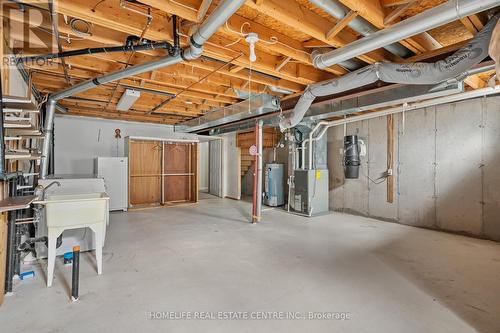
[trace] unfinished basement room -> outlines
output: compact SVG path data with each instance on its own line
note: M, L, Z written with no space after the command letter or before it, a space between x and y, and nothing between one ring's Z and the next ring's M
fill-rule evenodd
M47 333L127 332L412 333L500 333L500 0L1 0L0 125L0 332Z

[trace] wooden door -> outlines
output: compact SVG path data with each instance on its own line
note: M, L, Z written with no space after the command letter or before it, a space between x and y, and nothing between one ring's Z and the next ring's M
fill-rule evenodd
M197 201L197 143L171 142L164 142L163 179L163 203L189 202L193 202Z
M140 205L149 205L160 204L161 200L161 169L162 143L157 141L138 141L130 140L129 145L129 206Z

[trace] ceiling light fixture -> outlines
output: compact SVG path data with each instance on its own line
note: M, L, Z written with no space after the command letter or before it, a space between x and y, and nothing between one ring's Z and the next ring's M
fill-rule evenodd
M122 111L126 111L130 109L140 96L140 91L132 89L126 89L117 104L117 110Z

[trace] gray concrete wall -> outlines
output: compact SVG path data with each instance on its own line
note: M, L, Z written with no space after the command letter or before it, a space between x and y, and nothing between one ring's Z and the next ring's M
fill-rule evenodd
M363 157L360 178L356 180L346 180L343 176L341 148L343 144L344 126L332 128L328 130L328 164L330 172L330 209L364 215L409 225L425 227L469 234L500 241L500 96L465 101L408 112L404 115L395 115L394 148L394 203L390 204L386 201L386 182L376 184L368 179L377 180L386 169L386 118L382 117L346 125L345 131L349 134L357 134L367 144L367 155Z

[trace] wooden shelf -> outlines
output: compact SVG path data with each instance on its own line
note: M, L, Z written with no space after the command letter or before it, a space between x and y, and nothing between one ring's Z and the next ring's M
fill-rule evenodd
M30 196L10 197L0 201L0 213L16 210L29 208L32 202L36 200L37 196L32 195Z

